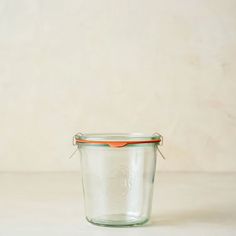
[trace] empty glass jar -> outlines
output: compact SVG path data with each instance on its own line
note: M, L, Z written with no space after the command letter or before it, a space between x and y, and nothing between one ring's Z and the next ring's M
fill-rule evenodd
M151 208L152 196L156 165L156 150L161 141L161 137L159 134L147 135L133 133L131 134L79 134L75 135L75 142L80 151L81 157L81 165L82 177L85 205L86 219L90 222L98 225L111 226L127 226L144 224L149 220Z

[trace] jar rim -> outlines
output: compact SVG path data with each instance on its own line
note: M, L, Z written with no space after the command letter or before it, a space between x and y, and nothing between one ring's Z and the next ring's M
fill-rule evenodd
M75 142L75 144L83 143L98 144L106 144L112 147L122 147L131 144L152 143L159 143L162 141L162 137L159 133L155 133L151 135L146 134L142 133L89 133L81 134L83 133L78 133L74 136Z

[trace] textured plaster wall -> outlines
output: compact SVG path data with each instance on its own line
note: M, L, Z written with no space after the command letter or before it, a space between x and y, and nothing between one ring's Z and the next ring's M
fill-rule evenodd
M21 0L0 0L0 171L62 171L79 170L79 158L67 159L74 149L71 145L72 136L77 132L123 132L138 131L151 133L157 131L163 134L165 141L162 149L166 156L166 162L159 159L158 170L207 171L236 171L236 165L236 49L236 0L167 0L163 1L149 0L145 1L137 0L63 0Z

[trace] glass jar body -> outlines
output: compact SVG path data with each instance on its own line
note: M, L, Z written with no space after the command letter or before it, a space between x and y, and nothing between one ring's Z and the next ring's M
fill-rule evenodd
M89 222L100 225L109 226L127 226L144 224L149 220L151 209L152 196L156 165L156 144L136 144L130 145L120 148L103 145L79 144L79 148L81 156L81 166L84 197L86 218Z

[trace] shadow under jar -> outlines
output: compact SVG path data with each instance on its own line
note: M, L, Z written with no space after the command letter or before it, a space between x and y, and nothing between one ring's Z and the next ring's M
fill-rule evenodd
M89 222L98 225L119 227L120 226L127 226L140 225L145 223L149 220L151 208L153 187L156 165L156 150L161 141L161 137L159 134L149 135L134 133L128 134L124 133L96 134L82 134L80 133L75 136L75 143L79 148L81 159L81 166L86 218Z

